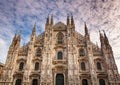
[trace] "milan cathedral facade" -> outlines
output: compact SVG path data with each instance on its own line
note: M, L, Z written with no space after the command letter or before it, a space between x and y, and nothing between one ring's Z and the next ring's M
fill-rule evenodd
M45 27L45 31L36 37L36 22L34 26L31 34L29 43L26 44L21 47L20 48L21 34L15 34L15 35L9 49L6 62L4 67L2 76L0 80L0 85L120 85L120 80L118 70L115 61L111 45L110 45L107 37L104 31L104 33L99 32L100 36L101 47L99 47L95 44L91 42L90 37L86 23L84 28L85 32L85 35L82 35L76 31L75 30L75 25L74 21L73 16L67 16L66 24L59 22L55 24L54 25L54 20L52 15L49 19L49 16L46 21Z

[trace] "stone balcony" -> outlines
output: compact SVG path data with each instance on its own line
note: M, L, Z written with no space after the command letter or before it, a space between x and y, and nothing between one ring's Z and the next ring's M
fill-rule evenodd
M90 75L89 71L83 71L79 73L79 76L82 77L88 77L89 79Z
M31 74L34 74L41 73L41 70L34 70L34 68L31 72Z
M17 58L17 62L22 61L26 61L27 59L27 57L25 56L20 56Z
M89 69L85 69L87 70L82 71L84 70L79 70L80 75L81 74L84 74L89 73Z
M22 70L16 69L15 72L15 74L24 74L24 69Z
M109 75L106 73L98 73L97 76L97 77L101 78L100 77L104 78L103 77L105 78Z
M88 57L86 56L79 56L78 59L78 61L84 60L88 60Z
M54 49L61 48L65 49L66 48L64 43L62 44L57 44L56 42Z
M53 64L66 64L67 63L66 60L53 60Z
M41 56L39 57L34 56L33 61L39 60L37 61L42 61L42 57Z
M97 74L102 73L106 73L104 69L102 70L96 70L96 73L99 73Z

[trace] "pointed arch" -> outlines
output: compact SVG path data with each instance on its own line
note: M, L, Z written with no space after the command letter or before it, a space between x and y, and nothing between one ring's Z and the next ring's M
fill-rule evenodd
M79 56L85 56L85 51L82 47L80 50L79 48Z
M35 70L39 70L39 62L36 62L35 65Z
M23 70L24 66L24 62L20 62L19 66L19 70Z
M17 79L15 83L15 85L22 85L22 79Z
M103 79L99 79L99 85L105 85L105 80Z
M57 74L56 77L56 85L64 85L64 75L62 74Z
M102 67L100 62L97 62L97 70L102 70Z
M88 85L88 83L87 79L83 79L82 81L82 85Z
M59 59L63 59L63 54L60 50L57 54L57 58Z
M41 49L39 47L36 51L36 56L39 56L37 57L41 56Z
M57 43L59 44L63 44L63 40L64 36L63 33L59 32L57 35Z
M85 63L83 62L81 62L81 70L85 71L86 69Z
M32 81L32 85L38 85L38 80L37 79L33 79Z

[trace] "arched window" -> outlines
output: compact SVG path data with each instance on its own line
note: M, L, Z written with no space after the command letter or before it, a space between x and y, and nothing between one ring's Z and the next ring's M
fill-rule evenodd
M85 71L86 70L85 63L83 62L81 62L81 70Z
M83 79L82 81L82 85L88 85L88 83L87 79Z
M38 85L38 80L37 79L33 79L32 84L33 85Z
M36 56L39 56L37 57L41 56L41 49L39 47L36 52Z
M103 79L99 79L99 85L105 85L105 81Z
M22 85L22 80L21 79L17 79L15 83L15 85Z
M58 33L57 38L57 43L59 44L63 44L63 34L62 33Z
M79 56L85 56L85 52L84 49L79 49Z
M39 63L37 61L35 64L35 70L39 70Z
M24 66L24 63L22 61L19 65L19 70L23 70Z
M57 55L58 60L59 59L62 59L63 57L63 55L61 51L59 51Z
M97 68L98 70L102 70L101 64L98 62L97 63Z

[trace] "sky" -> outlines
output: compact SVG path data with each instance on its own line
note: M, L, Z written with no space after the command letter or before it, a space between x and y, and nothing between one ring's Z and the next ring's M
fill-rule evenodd
M8 50L10 45L12 41L12 39L15 33L19 33L20 29L22 32L22 38L21 45L22 47L23 43L27 43L30 39L30 35L32 31L34 24L36 21L37 29L37 36L45 30L45 24L47 16L53 14L54 18L54 23L56 23L60 21L66 24L66 20L67 14L71 14L74 16L76 31L77 31L83 35L84 35L84 22L88 23L87 24L90 35L91 41L93 41L95 43L97 42L100 47L99 32L100 29L101 33L104 29L108 37L110 43L113 49L115 60L120 74L120 71L120 25L120 1L118 0L0 0L0 62L5 63L7 55Z

